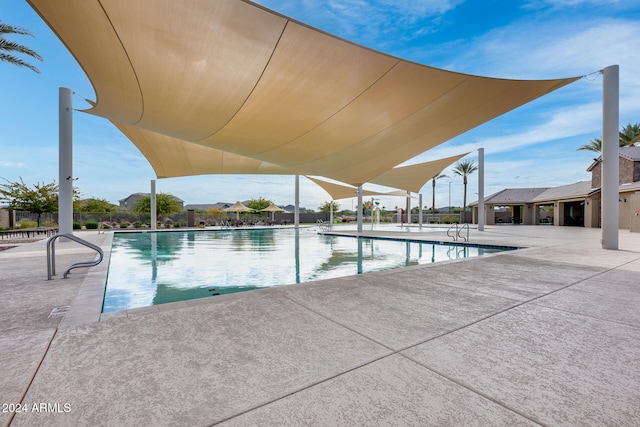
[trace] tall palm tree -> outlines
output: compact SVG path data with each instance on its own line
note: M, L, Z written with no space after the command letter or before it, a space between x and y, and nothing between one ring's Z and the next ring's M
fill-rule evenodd
M28 68L37 73L40 72L37 67L15 56L15 54L24 54L40 61L44 60L38 53L27 47L17 43L5 39L5 35L10 34L33 36L31 32L22 28L13 26L0 22L0 62L6 62L23 67Z
M619 132L619 145L620 147L636 145L640 140L640 122L635 124L629 124L623 128L621 132ZM583 150L596 152L601 154L602 148L602 139L594 139L588 144L581 146L576 150Z
M636 145L640 140L640 123L636 123L634 124L629 124L625 127L622 130L619 134L620 136L620 141L621 147L624 141L625 146L629 146Z
M433 177L432 180L432 214L435 214L435 195L436 181L443 178L447 178L449 177L441 172L440 173Z
M586 151L590 151L594 152L601 153L602 149L602 140L600 139L593 139L589 144L583 145L577 149L578 151L582 150Z
M464 191L463 204L463 208L462 212L466 212L467 190L467 184L468 182L467 177L478 169L477 166L473 160L465 160L457 162L453 169L453 174L463 177Z

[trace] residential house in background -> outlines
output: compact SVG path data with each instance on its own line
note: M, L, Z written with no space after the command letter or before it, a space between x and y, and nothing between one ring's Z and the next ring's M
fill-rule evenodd
M136 202L140 199L144 197L150 197L150 193L134 193L123 199L119 200L119 207L125 209L132 209ZM184 201L176 197L176 198L180 204L180 209L183 210L184 208Z

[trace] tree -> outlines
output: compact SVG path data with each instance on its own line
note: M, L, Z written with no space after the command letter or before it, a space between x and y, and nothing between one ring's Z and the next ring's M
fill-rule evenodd
M432 180L432 213L435 214L435 195L436 181L443 178L447 178L449 177L441 172L440 173L433 177Z
M468 181L467 177L478 169L474 161L469 159L469 160L458 161L453 169L453 174L463 177L464 190L463 197L463 207L462 212L466 212L467 190L467 185Z
M629 124L623 128L621 132L619 132L619 147L632 146L637 144L640 140L640 123L634 124ZM593 139L590 143L582 146L577 149L578 151L581 150L590 151L594 152L601 153L602 149L602 139Z
M0 21L0 61L5 62L19 66L28 68L37 73L41 72L35 66L15 56L15 54L24 54L40 61L44 60L38 53L27 47L17 43L5 39L5 34L12 34L25 35L33 37L33 34L28 30L6 24Z
M34 184L33 188L28 187L20 177L20 182L11 182L3 178L7 184L0 184L0 194L9 201L9 206L13 209L26 211L37 214L37 226L40 227L41 213L48 213L57 212L58 208L58 186L54 181L48 184L42 183L38 183Z
M180 202L174 195L163 193L158 193L156 196L156 213L158 216L162 216L180 212L181 208ZM150 215L151 209L151 196L144 196L137 200L133 207L133 211L142 215Z
M261 197L257 199L252 199L247 202L246 205L249 208L253 210L251 211L257 212L268 207L272 202Z
M318 211L321 213L327 213L331 212L331 207L333 204L333 211L334 213L338 212L339 206L338 202L332 201L327 201L318 207Z
M118 206L111 203L104 199L94 198L89 198L77 202L77 211L82 212L113 212L118 210Z
M627 124L622 130L619 134L620 140L620 146L628 146L632 146L637 144L640 140L640 126L639 122L634 124Z

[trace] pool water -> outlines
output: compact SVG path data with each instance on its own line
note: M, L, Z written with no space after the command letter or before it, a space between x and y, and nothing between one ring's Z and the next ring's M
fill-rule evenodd
M352 275L434 262L478 256L507 249L424 242L322 235L314 228L280 229L114 233L103 310L109 312L277 286Z

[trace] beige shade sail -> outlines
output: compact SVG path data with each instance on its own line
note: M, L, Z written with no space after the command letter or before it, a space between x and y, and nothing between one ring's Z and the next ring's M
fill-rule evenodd
M368 49L310 27L245 0L56 0L28 0L78 60L94 86L97 98L90 112L123 125L153 132L142 136L133 132L124 132L143 152L155 170L166 176L195 175L218 169L230 174L237 166L227 166L227 157L204 147L259 160L261 166L274 165L307 175L321 176L358 186L423 152L489 120L578 79L572 78L545 80L507 80L462 74L421 65ZM182 143L162 147L162 137L170 137ZM180 160L172 157L181 150Z
M394 168L370 180L371 183L378 184L413 192L417 194L426 183L441 172L450 165L470 153L461 154L428 162Z
M327 192L331 196L333 200L337 200L357 197L357 188L349 185L330 182L313 177L305 176L310 180L315 183ZM394 196L401 195L406 196L406 192L396 192L386 193L362 189L363 196L390 195Z
M208 174L268 174L285 175L296 174L297 172L288 168L259 160L192 143L137 127L114 122L113 123L120 131L132 141L150 163L158 178L164 178Z

